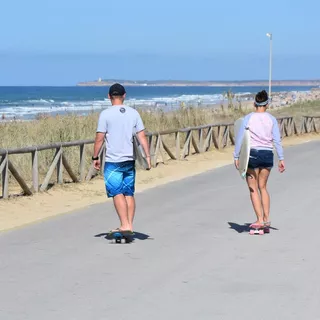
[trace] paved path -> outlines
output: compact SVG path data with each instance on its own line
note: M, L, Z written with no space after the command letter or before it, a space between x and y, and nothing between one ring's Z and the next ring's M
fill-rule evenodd
M319 254L320 238L316 229L320 219L319 203L320 197L319 142L314 142L286 149L287 171L282 176L275 170L270 178L270 189L272 196L272 221L275 228L268 236L249 236L244 224L254 221L254 216L245 184L239 177L232 165L141 193L137 197L138 210L136 224L139 238L131 245L111 245L103 234L118 223L111 204L97 205L70 215L65 215L0 235L0 320L82 320L129 319L133 320L192 319L204 320L209 319L320 319L320 259Z

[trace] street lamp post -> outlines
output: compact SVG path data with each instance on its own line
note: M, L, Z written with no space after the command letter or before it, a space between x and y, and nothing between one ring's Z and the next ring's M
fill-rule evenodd
M266 33L267 37L269 37L270 41L270 46L269 63L269 99L271 99L271 86L272 70L272 33Z

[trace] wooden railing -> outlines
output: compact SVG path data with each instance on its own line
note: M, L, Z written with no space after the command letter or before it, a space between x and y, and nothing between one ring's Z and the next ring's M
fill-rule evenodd
M0 149L0 168L2 191L2 198L9 198L9 174L11 173L22 189L24 195L30 195L47 190L53 175L56 171L56 177L55 182L59 184L63 184L63 169L65 169L72 182L77 183L90 180L99 173L94 169L93 164L86 166L85 151L86 146L94 144L94 140L82 140L76 141L13 149ZM183 159L191 154L205 152L211 149L219 149L234 145L235 141L234 136L234 123L228 123L214 124L174 130L169 130L158 132L148 132L147 135L149 142L152 166L156 167L158 163L166 163L169 159L178 161ZM297 129L296 120L292 117L283 117L277 118L279 125L282 137L291 136L295 134L314 132L318 132L316 122L320 117L304 116L300 130L300 133ZM10 159L11 155L30 154L30 165L32 172L32 181L27 181L22 177L17 168ZM39 153L45 150L54 150L55 153L52 161L40 184L39 167ZM71 147L79 147L79 166L76 172L71 167L65 154L65 150ZM99 153L101 164L100 172L102 173L104 169L105 147L104 144ZM138 157L136 166L141 167L141 158Z
M300 132L303 133L308 133L312 132L319 133L318 128L320 124L320 116L303 116L303 120L301 126Z
M31 195L36 192L48 190L47 188L54 171L56 170L57 176L57 184L63 184L63 166L71 178L73 182L79 182L84 180L86 167L85 169L84 153L86 145L94 143L94 140L80 140L82 141L77 141L58 143L47 145L35 146L23 148L11 149L3 150L5 149L0 149L0 156L2 156L0 163L0 173L2 176L2 198L8 198L9 194L9 171L19 184L26 195ZM19 173L17 169L10 160L10 155L16 155L19 154L30 154L32 173L32 185L30 188ZM43 182L39 185L39 152L44 151L45 150L55 150L55 154L51 164L44 178ZM63 148L78 146L80 153L79 175L76 175L71 168L63 152Z

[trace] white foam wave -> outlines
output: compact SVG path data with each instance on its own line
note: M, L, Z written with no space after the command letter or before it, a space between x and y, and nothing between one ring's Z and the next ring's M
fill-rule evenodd
M250 92L240 92L242 93L237 93L234 95L239 96L245 96L253 94Z
M24 100L25 101L7 103L5 102L0 103L0 116L3 115L6 117L15 117L19 119L28 118L34 118L36 115L44 113L53 114L58 114L71 112L84 114L91 111L98 111L111 106L110 100L106 98L102 100L78 101L65 101L59 102L52 99ZM224 99L223 94L213 94L211 95L184 95L165 97L153 97L141 99L135 98L126 100L126 104L133 107L148 107L152 108L160 106L168 108L180 107L182 104L187 105L210 105L218 103Z
M42 103L47 104L54 103L55 101L51 99L46 100L46 99L32 99L28 100L25 100L20 103L31 104L44 104Z

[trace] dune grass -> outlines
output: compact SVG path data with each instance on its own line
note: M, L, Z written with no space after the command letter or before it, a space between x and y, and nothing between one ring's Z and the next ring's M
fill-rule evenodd
M0 133L1 137L0 148L14 148L35 145L40 145L58 142L62 142L87 139L94 139L99 113L91 113L86 116L82 116L73 114L42 117L37 120L21 122L17 121L13 122L0 122ZM229 108L222 109L212 108L189 107L167 112L161 109L155 110L150 112L142 109L138 110L148 132L175 129L233 120L236 117L245 113L241 109Z
M86 116L72 114L47 117L41 117L35 121L17 122L8 122L0 123L0 147L5 149L39 145L77 140L90 139L94 139L99 113L91 113ZM214 108L209 107L203 108L195 107L181 108L174 111L166 112L160 109L152 111L147 111L143 109L138 110L144 122L146 128L148 132L182 128L201 125L233 121L243 115L253 110L251 102L244 105L238 103L235 105L230 102L223 106ZM316 115L320 114L320 101L313 101L311 102L299 102L291 106L278 110L273 109L269 111L276 116L287 115L300 116L304 114L312 114ZM24 155L13 155L9 157L24 178L29 181L31 180L31 157L29 153ZM39 152L39 166L40 178L43 178L47 171L54 156L55 150L49 150ZM71 148L66 148L64 152L74 171L78 174L79 158L79 147L73 147ZM86 156L87 166L91 162L90 158L93 151L93 145L89 145L86 149Z
M298 101L290 106L286 107L276 110L272 110L271 113L278 116L294 116L298 118L304 115L311 115L316 116L320 115L320 100L311 100L309 101Z

